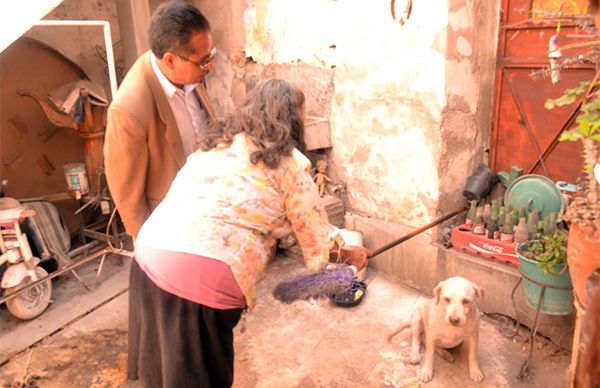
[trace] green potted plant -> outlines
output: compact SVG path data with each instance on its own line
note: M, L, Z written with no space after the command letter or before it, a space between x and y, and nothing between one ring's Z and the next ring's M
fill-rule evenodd
M583 147L584 169L580 184L581 188L568 206L566 217L570 224L570 231L568 240L567 259L578 303L585 308L586 296L586 290L585 285L588 277L596 268L600 267L600 181L600 116L600 72L597 72L592 82L582 82L578 87L566 89L564 94L556 99L547 99L546 108L550 109L579 102L581 103L575 126L561 135L560 141L581 141Z
M524 278L524 288L527 303L533 308L537 308L540 298L542 285L546 286L540 308L541 312L552 315L565 315L570 314L574 311L571 280L567 263L567 245L568 231L561 229L556 229L551 235L542 235L539 239L520 244L517 250L520 262L520 268Z

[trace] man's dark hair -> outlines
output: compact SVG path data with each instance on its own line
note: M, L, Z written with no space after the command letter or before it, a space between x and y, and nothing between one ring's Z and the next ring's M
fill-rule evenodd
M156 10L152 16L149 31L149 37L150 47L154 55L158 58L162 58L164 54L168 51L188 56L195 54L193 48L188 45L190 41L193 33L210 31L210 25L207 19L197 8L183 0L175 0L161 4Z
M600 0L589 0L589 5L588 9L589 13L594 13L598 11L600 7Z

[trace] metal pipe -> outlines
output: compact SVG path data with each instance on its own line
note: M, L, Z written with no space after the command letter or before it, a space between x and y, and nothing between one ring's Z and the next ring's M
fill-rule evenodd
M11 299L15 297L22 292L34 287L45 281L50 280L65 273L70 271L99 257L103 255L112 253L117 254L124 256L133 257L133 252L108 248L100 250L85 258L80 260L73 264L60 270L54 272L47 276L37 280L27 285L22 287L11 293L0 298L0 305L6 301Z
M410 233L379 248L372 251L370 258L372 258L415 236L455 216L467 210L467 207L463 207L459 208L454 211L443 216L435 220L430 223L415 230Z
M82 252L86 252L86 255L91 251L100 246L103 245L103 242L95 240L80 246L74 249L69 251L66 253L71 259L77 256Z
M32 24L36 26L99 26L103 27L105 45L106 47L106 59L108 67L112 100L114 100L116 95L117 89L116 71L114 61L114 57L113 48L110 25L109 21L97 20L41 20Z

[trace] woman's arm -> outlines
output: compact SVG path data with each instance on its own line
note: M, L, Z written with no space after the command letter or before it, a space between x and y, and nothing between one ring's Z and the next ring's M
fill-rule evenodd
M295 155L294 161L285 170L280 176L280 186L285 198L285 211L302 251L306 267L312 272L322 271L329 261L329 251L332 245L334 237L338 234L338 230L328 222L327 214L321 204L317 188L306 168L311 165L308 160L304 161L302 156Z

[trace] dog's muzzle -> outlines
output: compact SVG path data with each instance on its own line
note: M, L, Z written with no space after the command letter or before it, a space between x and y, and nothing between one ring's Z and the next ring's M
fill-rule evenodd
M460 318L449 318L449 323L454 326L459 326L461 322Z

